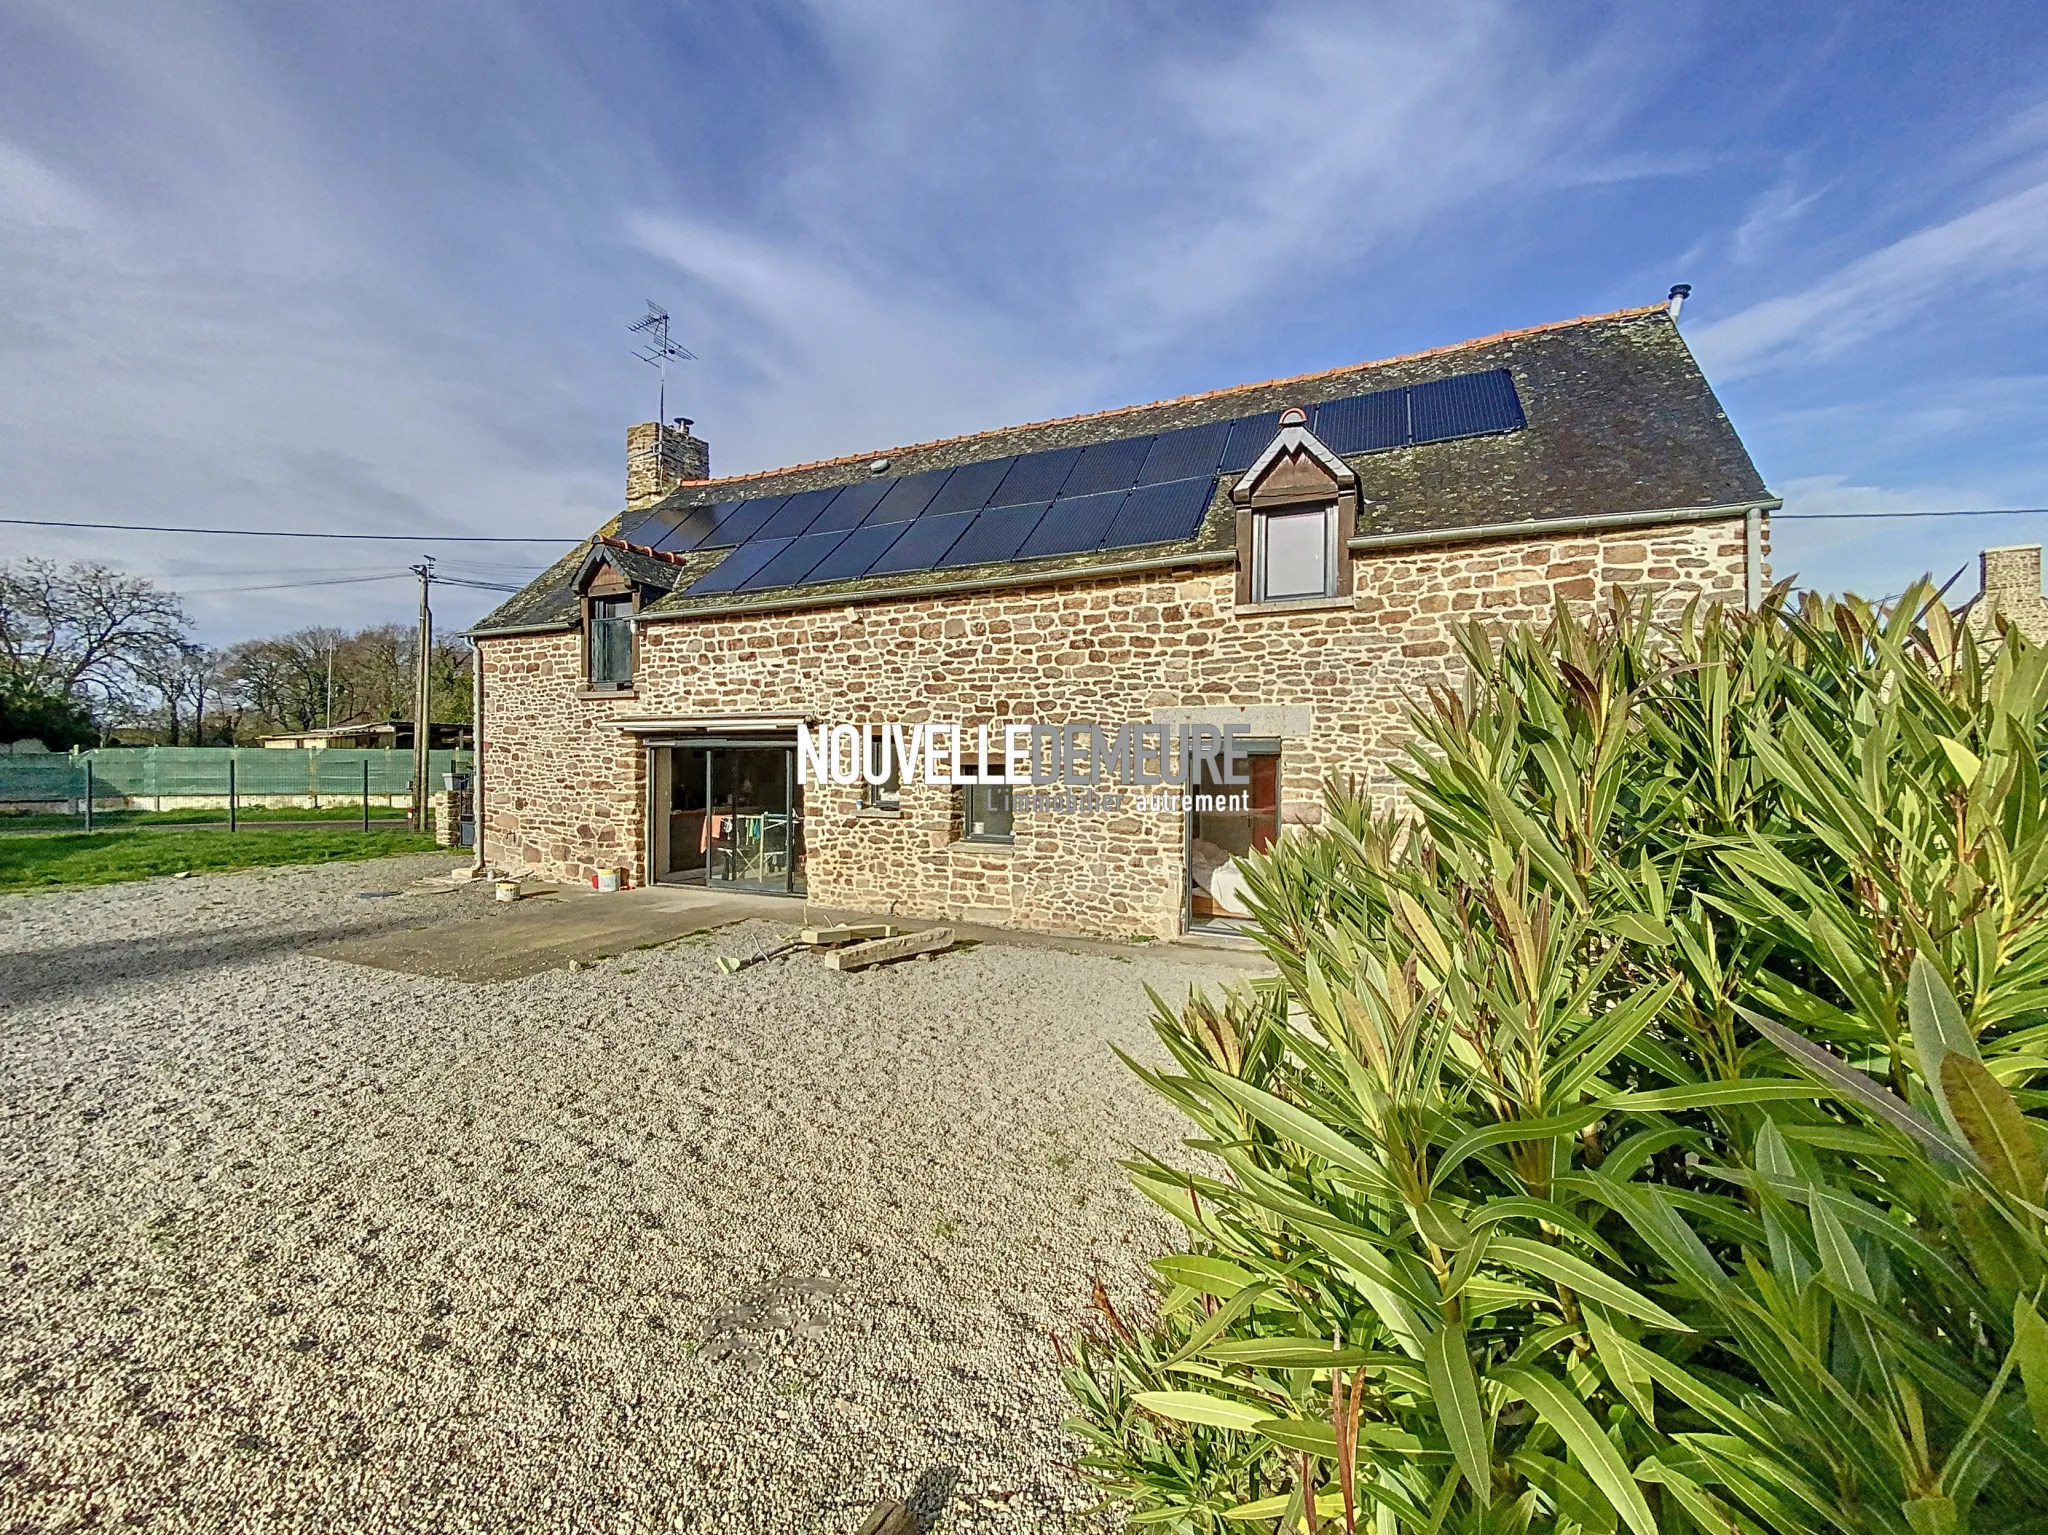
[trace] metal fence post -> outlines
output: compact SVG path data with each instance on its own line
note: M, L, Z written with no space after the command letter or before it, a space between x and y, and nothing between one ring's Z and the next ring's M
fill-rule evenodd
M235 761L231 755L228 764L228 803L231 833L238 830L238 815L236 769Z
M93 767L91 759L87 756L85 765L84 830L89 834L93 829L93 809L94 787Z
M360 763L362 784L361 797L361 807L362 829L365 834L370 831L370 761L366 756Z

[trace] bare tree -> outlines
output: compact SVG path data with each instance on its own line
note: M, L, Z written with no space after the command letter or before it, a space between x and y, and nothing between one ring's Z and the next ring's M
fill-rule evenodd
M135 666L135 675L154 697L142 712L161 718L165 744L175 746L184 744L185 722L190 719L190 745L204 745L204 728L209 696L218 701L223 682L220 653L190 642L162 650Z
M310 629L272 638L244 641L230 648L223 657L224 699L244 706L255 719L278 731L311 729L328 722L327 675L331 656L333 685L332 724L410 719L413 710L416 631L403 625L379 625L349 635L334 629ZM438 722L467 721L470 711L470 646L458 637L436 638L430 670L433 717Z
M133 704L140 672L162 666L165 657L187 645L188 620L178 597L143 578L131 577L95 563L58 564L50 560L30 559L0 567L0 665L15 677L51 695Z

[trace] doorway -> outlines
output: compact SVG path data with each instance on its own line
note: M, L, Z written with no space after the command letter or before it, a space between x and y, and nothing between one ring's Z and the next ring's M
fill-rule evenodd
M655 748L656 865L667 882L701 884L708 888L796 894L804 890L804 840L801 788L796 781L794 741L709 741Z
M1215 796L1220 804L1242 795L1232 809L1191 809L1188 814L1187 861L1188 916L1191 926L1230 926L1249 917L1242 876L1233 860L1271 847L1279 836L1279 740L1250 740L1242 743L1247 754L1241 765L1250 784L1231 785L1211 776L1212 762L1198 757L1191 794Z

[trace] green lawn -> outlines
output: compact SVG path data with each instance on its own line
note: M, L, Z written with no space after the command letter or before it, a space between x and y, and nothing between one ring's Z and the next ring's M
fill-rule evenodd
M160 831L122 828L104 831L0 837L0 892L66 885L116 882L189 871L213 871L268 865L316 863L435 851L433 837L400 831L301 830L228 832L224 830Z
M137 810L95 810L94 829L108 827L228 824L228 812L225 806L156 812ZM278 808L243 806L236 812L240 823L268 821L326 821L360 824L362 810L360 804L335 803L316 808ZM77 830L83 825L81 815L39 813L0 816L0 832L39 830ZM371 821L405 819L406 809L373 803L370 808Z

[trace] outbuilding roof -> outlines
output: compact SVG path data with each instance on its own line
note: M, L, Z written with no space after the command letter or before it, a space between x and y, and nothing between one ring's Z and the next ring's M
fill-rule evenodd
M1518 523L1757 504L1769 493L1663 304L1535 327L1380 362L742 476L684 483L658 502L614 517L597 537L659 558L661 580L642 596L642 619L854 602L919 591L1017 585L1127 569L1227 561L1235 549L1229 487L1274 436L1282 409L1305 410L1317 436L1358 475L1359 534L1375 540L1469 528L1505 531ZM577 548L473 629L477 634L550 628L578 621L575 579L593 546Z

